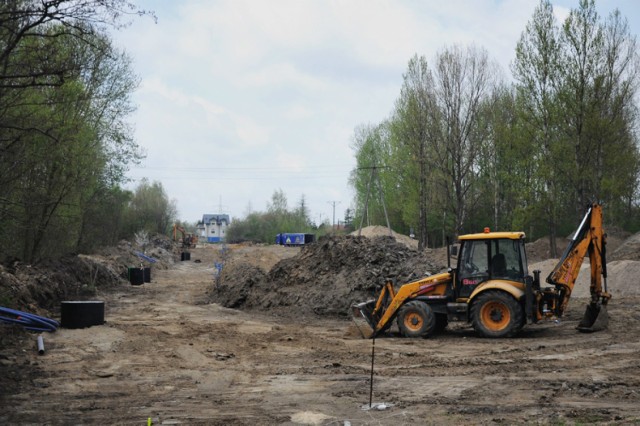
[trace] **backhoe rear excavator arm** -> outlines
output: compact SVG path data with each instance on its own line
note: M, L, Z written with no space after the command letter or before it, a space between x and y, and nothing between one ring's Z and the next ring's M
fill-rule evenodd
M611 296L607 291L606 280L606 235L603 230L602 207L598 204L592 204L588 209L581 223L559 262L547 278L547 283L555 285L560 294L559 303L555 310L556 315L560 318L566 309L577 278L584 259L588 254L590 262L591 281L590 286L591 301L584 318L578 328L584 331L595 331L591 329L602 327L607 320L606 305ZM596 324L597 320L601 324Z

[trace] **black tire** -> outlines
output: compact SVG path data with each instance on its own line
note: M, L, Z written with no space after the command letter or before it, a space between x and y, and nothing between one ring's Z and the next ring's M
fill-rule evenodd
M431 335L435 332L436 324L436 318L434 312L428 304L420 301L410 301L403 305L398 312L397 322L401 334L406 337L427 337Z
M435 314L436 322L434 333L441 333L445 330L448 325L448 318L446 314Z
M525 322L524 314L522 306L509 294L503 291L497 290L489 290L479 295L473 303L471 307L471 318L473 327L481 336L486 337L500 338L513 336L521 330Z

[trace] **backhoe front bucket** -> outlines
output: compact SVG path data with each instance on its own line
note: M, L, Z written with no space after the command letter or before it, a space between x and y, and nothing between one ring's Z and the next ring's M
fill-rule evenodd
M376 326L376 322L373 316L373 311L376 305L376 300L371 300L369 301L352 305L352 316L355 323L363 338L371 338Z
M609 318L606 305L598 303L590 303L587 307L585 314L576 329L583 332L595 332L607 329Z

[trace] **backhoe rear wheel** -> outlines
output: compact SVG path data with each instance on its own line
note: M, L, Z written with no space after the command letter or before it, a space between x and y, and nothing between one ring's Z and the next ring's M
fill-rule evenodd
M510 337L518 333L522 328L524 324L524 314L521 305L509 294L503 291L495 290L489 290L479 295L471 307L471 318L474 329L482 336L495 338Z
M436 324L436 320L434 312L427 303L420 301L410 301L403 305L398 312L397 321L399 329L402 335L406 337L427 337L431 335L435 332Z

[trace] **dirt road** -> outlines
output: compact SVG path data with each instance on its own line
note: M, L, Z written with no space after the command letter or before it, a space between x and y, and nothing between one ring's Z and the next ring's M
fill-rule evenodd
M59 329L56 333L44 335L46 354L38 356L33 335L22 336L14 346L0 347L0 371L2 378L0 424L146 424L148 417L155 424L265 425L270 424L368 425L431 424L503 424L524 423L547 424L624 424L640 422L640 314L637 299L612 299L609 306L611 322L609 331L583 335L574 330L586 304L578 299L571 300L569 316L561 323L527 327L518 338L493 340L478 338L467 324L450 326L444 334L423 341L393 336L376 339L373 387L373 408L368 408L373 341L361 339L353 323L348 320L276 317L254 312L242 312L206 303L213 281L213 250L202 248L192 250L192 258L203 262L178 262L173 269L152 272L152 284L121 287L119 291L97 297L105 302L106 324L85 329ZM230 253L268 262L258 246L251 252Z

